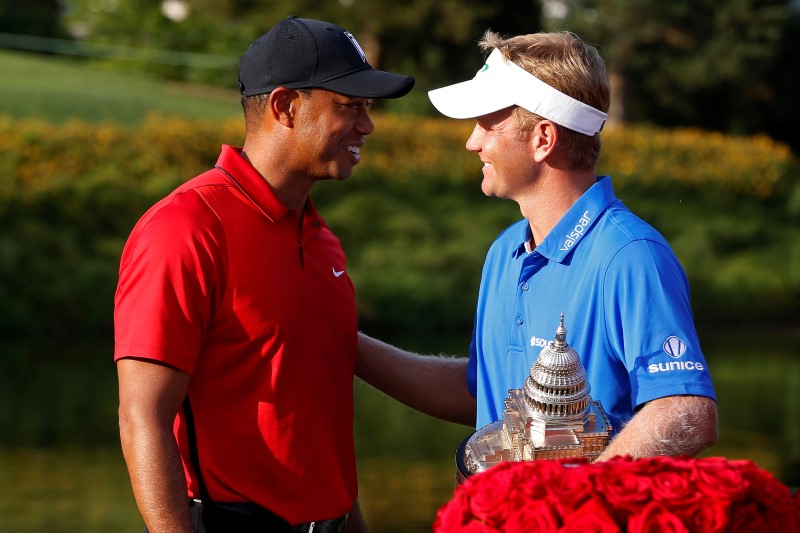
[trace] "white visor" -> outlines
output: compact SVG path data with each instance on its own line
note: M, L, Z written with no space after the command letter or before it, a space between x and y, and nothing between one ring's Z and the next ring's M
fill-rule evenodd
M472 80L429 91L428 95L434 106L443 114L452 118L461 119L478 117L516 105L567 128L592 137L601 130L608 115L557 90L512 62L506 61L499 49L494 49L487 59L485 64Z

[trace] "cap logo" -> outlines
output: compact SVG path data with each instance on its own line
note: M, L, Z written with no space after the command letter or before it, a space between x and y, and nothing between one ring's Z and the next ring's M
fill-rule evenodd
M345 36L349 39L360 55L362 59L366 64L367 61L366 56L364 52L359 44L356 40L354 36L349 32L344 32Z

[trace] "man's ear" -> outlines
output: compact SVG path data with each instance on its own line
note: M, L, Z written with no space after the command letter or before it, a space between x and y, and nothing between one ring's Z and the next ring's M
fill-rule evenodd
M297 91L280 86L276 88L270 93L269 100L269 111L274 120L287 127L293 127L294 123L296 108L295 104L300 95Z
M540 121L534 128L530 135L531 148L536 162L542 162L548 158L554 151L557 145L559 138L559 132L555 124L551 121L546 119Z

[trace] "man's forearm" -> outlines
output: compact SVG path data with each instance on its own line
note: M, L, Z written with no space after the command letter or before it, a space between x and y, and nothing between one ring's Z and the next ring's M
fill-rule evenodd
M419 355L406 351L359 333L358 356L356 366L356 376L386 394L411 407L434 417L471 426L475 424L476 402L467 387L467 358Z
M188 507L186 483L177 447L171 429L144 422L131 422L121 413L120 418L120 430L123 453L126 461L136 502L140 512L150 533L173 532L184 532L189 533L193 532Z
M700 396L672 396L651 401L644 406L625 426L612 441L598 460L606 460L619 455L629 455L635 458L665 455L683 455L694 456L704 449L714 444L717 438L717 414L716 403L712 399Z

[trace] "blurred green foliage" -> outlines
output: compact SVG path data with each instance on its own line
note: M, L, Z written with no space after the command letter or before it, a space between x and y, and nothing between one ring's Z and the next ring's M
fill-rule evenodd
M375 67L413 74L421 91L410 98L389 102L395 112L425 113L431 110L424 100L425 90L473 76L482 59L476 44L487 28L508 36L558 30L573 31L596 46L607 63L613 88L611 121L649 123L663 127L692 126L735 134L765 133L785 142L800 154L800 137L795 126L800 117L795 95L800 91L800 78L790 66L800 52L800 11L796 0L577 0L407 0L401 4L378 0L341 0L322 3L314 0L62 0L61 26L69 30L80 44L125 46L129 52L108 63L121 70L151 73L169 79L199 82L235 89L237 60L252 41L288 15L329 20L353 31ZM166 65L154 58L156 51L203 54L231 59L227 69L195 68L187 64Z
M373 66L407 71L421 77L426 83L442 81L460 72L464 51L469 50L476 64L478 56L474 43L488 27L510 33L528 33L540 30L540 5L536 0L499 0L489 3L476 0L407 0L401 5L376 0L343 0L328 2L312 0L197 0L172 2L181 5L179 16L169 15L162 0L127 0L123 2L99 2L95 0L67 0L64 21L67 26L81 28L86 42L232 56L232 68L253 40L289 15L331 21L351 31L358 39ZM169 78L218 84L225 81L206 70L133 61L128 67L145 72L154 72ZM236 79L232 78L225 86L235 86Z
M747 110L757 103L777 97L773 68L793 31L793 11L789 2L770 0L700 0L663 2L659 0L572 0L559 16L547 16L545 25L548 30L568 29L599 45L613 83L613 96L619 107L610 111L619 118L636 122L651 121L664 125L691 124L707 129L715 128L730 132L744 131L741 126L756 117L746 117Z
M6 335L44 335L50 338L74 338L110 333L119 254L133 224L150 205L181 183L214 164L221 143L242 144L241 120L199 121L151 115L136 129L72 121L58 126L34 120L0 118L0 251L0 332ZM315 201L348 252L348 271L356 284L362 327L378 334L469 335L483 256L492 240L504 227L520 217L514 203L485 198L480 191L480 161L463 147L472 124L444 119L416 118L377 113L374 117L377 133L368 139L356 174L345 183L320 183L314 191ZM786 147L763 137L728 137L696 131L625 127L603 132L605 148L600 171L614 176L619 196L669 238L693 282L694 304L699 320L747 320L754 315L775 321L796 319L800 300L800 234L796 162Z

